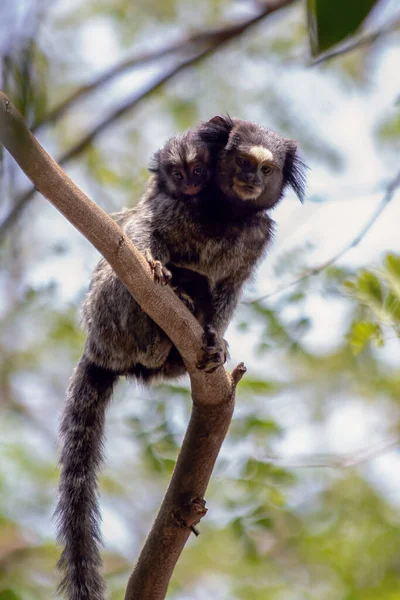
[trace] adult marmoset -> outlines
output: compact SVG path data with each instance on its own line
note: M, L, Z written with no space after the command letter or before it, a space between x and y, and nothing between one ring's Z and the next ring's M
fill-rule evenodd
M198 127L199 138L206 143L210 152L214 175L211 184L204 189L192 211L196 210L194 235L191 244L192 255L185 260L181 255L181 265L198 272L207 277L212 295L205 325L205 342L219 349L224 347L222 337L230 321L244 285L254 271L255 266L263 256L272 236L274 223L267 212L278 204L288 186L292 187L302 202L305 190L305 165L298 156L296 143L281 136L275 132L248 121L218 116ZM214 366L220 365L223 352L215 356ZM210 363L205 367L201 359L198 366L210 370Z
M128 235L150 262L156 282L171 282L204 327L203 345L199 354L198 368L211 372L225 362L227 350L223 337L245 282L249 278L271 239L272 222L267 213L281 198L286 187L290 184L301 197L304 185L304 168L297 157L295 144L270 131L248 122L216 116L198 129L172 139L155 155L151 168L153 174L145 194L136 208L122 213L116 218ZM104 600L104 584L100 572L101 560L98 545L100 540L96 477L101 461L105 414L115 383L120 375L131 376L146 382L158 378L174 377L185 372L183 361L167 336L141 309L125 288L106 261L102 259L96 269L83 308L83 320L87 335L83 355L70 381L61 429L62 440L60 496L58 505L59 539L65 547L59 564L64 573L62 587L69 600Z

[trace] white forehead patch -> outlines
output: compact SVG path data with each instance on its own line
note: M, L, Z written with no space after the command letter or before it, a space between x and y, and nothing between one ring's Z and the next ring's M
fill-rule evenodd
M195 147L194 146L190 146L187 148L186 157L186 161L189 163L194 162L197 158L197 152Z
M179 151L179 150L175 145L168 149L168 160L172 163L179 165L182 161Z
M268 149L262 146L253 146L249 151L249 155L253 156L259 163L266 161L270 162L273 161L274 157L272 152Z

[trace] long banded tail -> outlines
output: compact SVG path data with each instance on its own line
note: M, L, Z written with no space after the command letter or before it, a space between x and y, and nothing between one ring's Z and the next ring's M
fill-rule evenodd
M74 370L67 392L66 404L60 429L62 441L61 462L62 467L59 491L59 499L55 514L58 525L58 540L64 547L58 566L64 575L59 590L69 600L104 600L105 584L101 574L102 563L99 548L101 542L97 476L102 461L105 415L118 375L112 371L96 366L83 356Z

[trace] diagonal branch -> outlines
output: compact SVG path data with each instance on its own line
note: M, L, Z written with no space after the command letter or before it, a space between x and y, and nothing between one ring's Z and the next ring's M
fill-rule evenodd
M360 465L370 461L377 457L398 447L400 443L400 436L393 436L374 445L366 447L349 454L323 454L297 455L292 457L281 455L268 455L267 460L284 468L324 468L345 469Z
M21 116L5 95L0 92L0 140L36 187L105 257L135 299L146 312L168 335L184 358L191 381L193 404L192 416L169 488L161 506L158 516L130 580L125 600L162 600L165 596L171 575L182 550L195 524L205 513L203 498L219 451L228 429L233 411L236 384L245 371L244 365L239 365L231 376L222 367L210 375L196 369L197 352L201 345L202 328L170 288L161 288L155 285L147 262L130 240L113 220L82 192L45 151L26 126Z
M226 42L242 33L268 15L286 6L293 4L295 0L271 0L264 9L256 16L239 24L231 26L225 29L217 30L213 37L211 31L209 45L204 49L170 67L167 71L157 75L152 82L139 92L135 92L109 115L99 123L71 148L58 159L59 164L64 165L85 150L89 144L93 142L96 137L102 133L119 118L134 108L154 92L159 90L167 81L185 69L194 65L213 53ZM26 206L33 197L35 190L30 189L19 197L10 211L0 224L0 242L4 237L8 230L15 223ZM197 34L199 39L208 34ZM110 75L106 75L106 80L110 79Z
M198 32L169 43L155 51L143 52L128 58L114 65L106 70L87 84L78 89L66 98L39 121L33 125L32 131L36 131L43 126L55 121L67 110L71 108L80 99L126 71L148 64L172 54L178 53L182 55L200 51L204 46L213 50L240 35L268 15L288 5L293 4L296 0L272 0L263 4L261 10L254 16L236 23L213 29Z
M383 28L355 38L338 47L323 54L310 62L309 66L313 67L325 62L329 61L342 55L347 54L364 46L369 46L373 44L385 35L394 32L400 28L400 20L397 20Z
M379 205L373 214L364 226L353 239L334 255L326 261L314 267L307 269L305 273L287 284L280 285L273 291L256 299L243 301L243 304L250 305L272 297L279 293L283 292L312 276L318 275L327 268L336 262L350 250L358 245L369 231L382 213L394 197L395 193L400 186L400 170L390 182L386 188L385 193Z

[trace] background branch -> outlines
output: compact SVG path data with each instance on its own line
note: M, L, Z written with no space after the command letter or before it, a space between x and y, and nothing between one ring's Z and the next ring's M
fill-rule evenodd
M358 245L372 227L393 198L397 189L400 187L400 170L390 182L386 188L385 193L379 205L371 217L355 237L339 251L326 261L314 267L307 269L305 273L287 284L279 286L272 292L256 299L243 301L243 304L253 304L272 297L279 293L283 292L303 281L311 277L319 274L338 260L350 250Z
M372 45L382 37L387 34L395 32L396 30L400 28L400 20L397 20L388 26L357 38L348 42L341 46L321 55L314 60L310 62L310 66L315 66L351 52L364 46Z
M231 378L222 367L212 374L206 374L196 369L197 352L200 347L202 331L200 325L174 294L171 288L155 287L147 262L116 223L75 185L42 147L26 126L22 118L4 94L0 93L0 139L35 186L105 257L134 298L147 313L168 335L184 358L191 380L193 407L191 419L170 485L159 512L158 516L131 578L125 600L163 600L172 572L196 519L202 516L198 505L204 504L203 497L218 453L227 432L233 411L235 386L246 369L240 364Z
M137 54L118 63L107 69L89 83L78 89L65 99L32 127L33 131L58 119L64 112L72 107L78 100L120 75L125 71L147 64L174 53L187 53L200 52L202 58L201 50L207 50L214 51L223 44L237 37L268 15L295 2L297 0L273 0L263 3L262 8L256 16L243 20L239 23L227 25L219 28L196 32L190 36L186 36L177 41L171 42L161 48L154 51Z
M345 469L365 463L399 446L400 440L399 436L393 436L376 444L349 454L333 454L329 455L325 454L319 455L297 455L293 457L273 455L269 455L266 459L283 468L328 468Z

